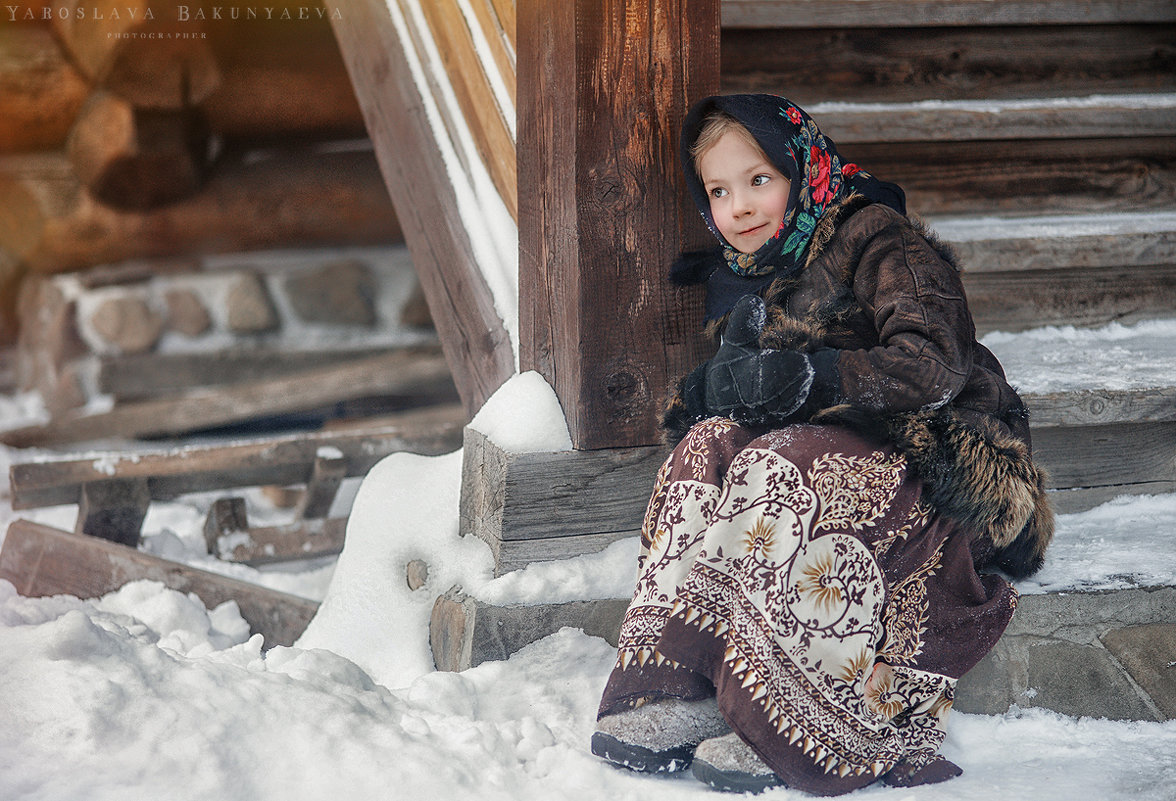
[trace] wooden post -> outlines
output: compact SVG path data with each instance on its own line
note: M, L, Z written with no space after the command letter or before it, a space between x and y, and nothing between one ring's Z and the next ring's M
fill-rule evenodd
M139 543L141 525L146 515L151 499L147 478L93 481L85 484L81 488L75 533L93 536L134 547Z
M719 0L520 0L518 7L518 147L520 230L520 369L537 369L554 386L567 418L574 447L584 449L650 444L657 441L657 411L669 382L706 356L696 332L701 322L700 295L673 291L664 278L673 259L683 247L705 245L708 237L686 195L676 153L680 122L691 103L719 89Z

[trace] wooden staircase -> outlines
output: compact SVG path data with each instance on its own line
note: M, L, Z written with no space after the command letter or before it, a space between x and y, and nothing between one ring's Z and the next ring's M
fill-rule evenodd
M960 254L979 331L1015 331L1045 325L1088 326L1176 315L1176 7L1166 3L1019 2L723 0L721 39L723 92L762 91L786 95L809 110L847 158L906 187L911 211L927 218ZM1139 638L1172 637L1173 586L1116 592L1027 596L1023 619L961 690L960 709L991 712L1037 704L1076 714L1165 719L1176 695L1172 680L1147 680L1138 655ZM502 573L541 560L587 553L636 532L663 449L646 447L551 454L511 454L467 428L461 531L487 539ZM1058 511L1080 511L1122 494L1176 491L1176 377L1173 373L1137 390L1112 390L1090 374L1082 390L1028 395L1037 458L1050 472ZM577 619L595 633L618 621L625 599L534 607L501 607L453 593L437 601L433 635L438 666L454 669L507 655L522 644Z

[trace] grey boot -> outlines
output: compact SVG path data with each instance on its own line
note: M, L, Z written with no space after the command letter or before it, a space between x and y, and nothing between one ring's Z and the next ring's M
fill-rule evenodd
M599 721L591 742L592 753L620 766L639 771L659 773L680 771L689 767L695 749L700 742L731 730L718 710L714 697L696 701L685 701L673 698L661 699L604 717Z
M692 768L694 776L717 790L729 792L750 792L757 793L769 788L783 785L782 781L734 731L725 735L703 741L696 749Z

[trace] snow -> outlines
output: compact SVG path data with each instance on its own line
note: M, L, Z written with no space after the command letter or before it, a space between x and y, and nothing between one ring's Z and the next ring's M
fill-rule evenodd
M619 541L597 554L533 565L495 580L487 545L457 535L461 451L436 458L397 453L379 462L342 502L351 506L346 548L340 558L262 570L224 563L204 552L202 520L216 492L153 504L144 525L146 551L323 601L319 612L297 644L263 652L232 602L208 611L197 598L142 580L97 600L21 598L7 581L0 584L0 796L15 801L93 801L158 798L310 801L345 794L353 798L536 799L714 799L714 793L688 776L653 778L611 768L587 752L598 700L616 655L605 641L566 628L501 662L488 662L458 675L433 671L427 625L434 597L455 585L488 603L531 603L628 597L635 581L636 537ZM965 768L964 776L940 787L906 789L871 787L855 795L887 801L1098 798L1110 801L1170 801L1176 781L1176 721L1157 723L1075 719L1040 710L1013 710L1001 716L954 715L942 752ZM1018 586L1023 593L1170 584L1176 568L1170 535L1176 523L1176 494L1117 499L1095 510L1059 517L1058 535L1042 573ZM474 426L502 447L518 452L566 449L568 432L553 391L535 374L521 374L508 381L475 418ZM1022 351L1131 349L1132 354L1163 349L1150 339L1171 338L1171 322L1144 326L993 336L992 344L1015 377ZM259 491L244 491L251 521L277 525L289 511L274 508ZM24 511L20 515L71 530L76 506ZM425 587L409 590L405 566L418 558L430 566ZM0 466L44 454L0 448ZM0 486L0 527L16 517ZM808 797L780 788L762 795L767 801ZM1050 387L1069 378L1061 366L1041 384Z

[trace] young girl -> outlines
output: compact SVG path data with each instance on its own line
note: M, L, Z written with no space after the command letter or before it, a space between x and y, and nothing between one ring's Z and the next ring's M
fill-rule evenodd
M722 790L757 790L780 784L823 795L848 792L879 779L898 786L943 781L961 770L937 754L957 680L994 646L1013 614L1017 593L1001 576L976 572L990 565L1022 577L1039 568L1054 526L1041 475L1030 458L1027 411L992 354L979 344L951 251L905 214L903 191L846 163L808 115L784 98L764 95L710 97L693 108L682 127L682 161L693 198L722 247L682 257L671 272L676 284L706 282L706 322L721 341L715 355L680 382L663 419L668 438L677 444L658 475L643 527L638 586L622 625L618 660L604 692L591 750L612 762L645 771L676 771L693 763L695 775Z

